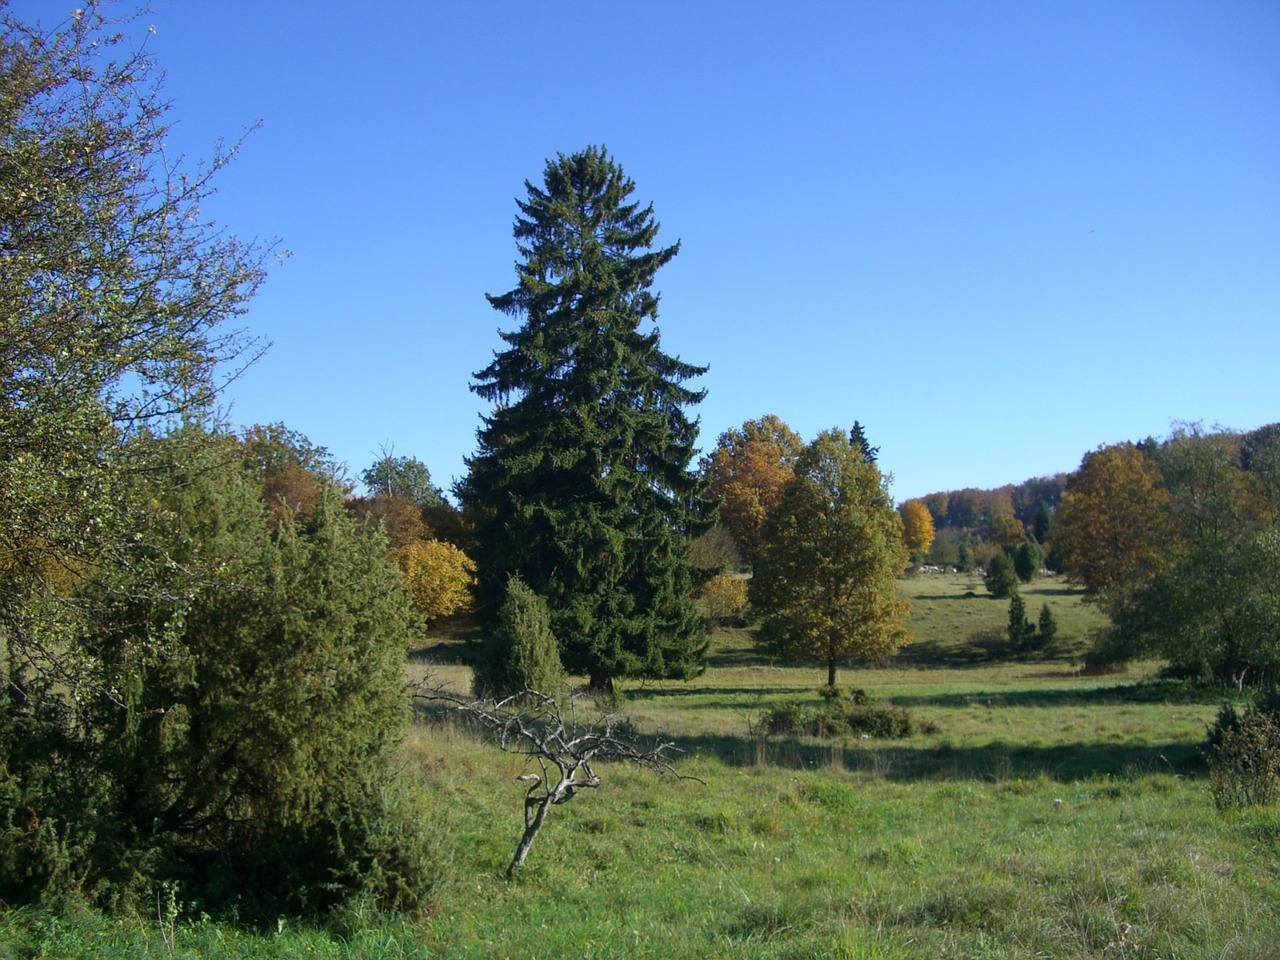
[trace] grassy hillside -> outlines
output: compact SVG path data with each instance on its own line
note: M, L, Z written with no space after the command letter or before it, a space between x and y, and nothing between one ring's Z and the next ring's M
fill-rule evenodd
M1222 817L1213 808L1199 747L1221 695L1148 679L1149 667L1104 677L1081 676L1079 654L1088 631L1100 621L1069 586L1052 580L1022 589L1032 616L1045 601L1053 607L1064 636L1059 651L1033 658L1012 657L999 641L1008 609L964 577L922 577L907 583L917 641L888 663L841 671L840 683L912 711L918 731L906 740L766 738L754 735L759 712L788 699L817 703L824 670L814 665L777 665L758 659L744 630L718 633L707 674L690 684L632 685L623 706L643 730L662 731L688 751L678 767L693 779L663 781L630 768L603 769L601 786L554 810L519 882L501 876L520 832L524 765L446 719L416 725L405 752L432 796L443 871L431 916L410 921L352 915L348 928L257 933L200 921L178 901L176 923L124 922L12 910L0 918L0 956L401 957L745 958L1082 957L1264 958L1278 956L1273 931L1280 928L1280 827L1273 809ZM432 674L466 683L465 667L437 663Z

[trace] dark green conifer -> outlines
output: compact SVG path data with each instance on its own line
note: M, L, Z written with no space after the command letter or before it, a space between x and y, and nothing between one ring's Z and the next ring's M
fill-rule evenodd
M520 256L516 288L489 301L520 324L501 335L507 345L477 377L471 389L496 405L478 433L479 446L458 495L476 524L478 599L482 616L492 622L513 572L548 601L566 669L588 674L594 687L608 689L618 677L687 678L701 672L706 646L705 631L693 603L687 541L707 526L691 464L698 425L683 412L705 395L681 385L706 371L662 352L655 326L659 298L651 289L656 271L676 255L680 244L654 249L658 226L651 208L630 200L635 185L603 148L593 147L547 162L542 188L529 183L513 228Z
M1035 626L1027 619L1025 603L1020 594L1015 591L1011 596L1008 615L1007 635L1011 645L1015 650L1030 644L1035 635Z
M1038 637L1040 646L1045 647L1052 645L1056 638L1058 630L1057 621L1047 603L1042 606L1038 621Z
M1044 553L1039 544L1032 540L1026 540L1015 551L1013 559L1015 572L1019 580L1024 583L1029 583L1037 576L1044 561Z

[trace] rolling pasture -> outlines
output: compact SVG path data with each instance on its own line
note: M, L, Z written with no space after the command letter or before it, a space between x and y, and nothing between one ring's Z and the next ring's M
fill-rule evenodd
M619 706L641 729L679 744L679 781L623 767L602 768L602 785L555 809L517 882L502 875L521 828L523 758L499 752L451 718L429 717L416 722L405 745L406 760L433 798L430 830L439 840L440 871L428 916L393 919L355 910L337 927L252 931L206 920L179 899L134 922L13 911L0 915L0 957L14 956L735 958L1093 957L1270 958L1280 954L1280 823L1273 808L1222 816L1213 807L1201 750L1207 725L1228 693L1157 680L1153 664L1098 677L1081 668L1088 633L1102 621L1067 583L1051 578L1022 587L1031 618L1048 602L1060 626L1055 648L1030 654L1011 650L1003 639L1008 603L989 599L979 581L963 575L923 575L903 582L913 604L915 642L885 663L841 670L840 685L910 711L916 731L903 740L762 736L759 718L769 708L798 699L817 706L823 667L763 661L743 628L717 631L707 673L689 684L627 684ZM465 644L441 631L425 655L411 658L410 674L465 684L470 672L457 658Z

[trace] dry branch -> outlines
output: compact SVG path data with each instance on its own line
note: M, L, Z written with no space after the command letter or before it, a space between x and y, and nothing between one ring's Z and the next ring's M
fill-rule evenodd
M614 762L635 764L658 774L683 779L698 779L680 774L671 763L671 756L681 752L673 743L656 738L648 741L640 737L628 720L613 712L602 712L589 722L580 718L571 697L567 711L558 698L531 689L497 700L467 698L441 687L421 688L416 696L423 701L443 703L482 724L502 751L523 755L538 766L540 773L527 772L516 779L525 784L524 831L507 870L508 878L518 874L552 806L570 801L580 789L599 787L601 780L592 764Z

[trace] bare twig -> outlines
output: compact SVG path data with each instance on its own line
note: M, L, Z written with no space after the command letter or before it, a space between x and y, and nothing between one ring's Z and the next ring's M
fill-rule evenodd
M570 698L567 712L558 698L530 689L498 700L479 700L465 697L439 686L420 690L415 696L426 701L444 703L481 723L502 750L522 755L537 763L541 773L528 772L516 778L527 786L524 805L525 828L506 873L511 878L519 872L552 806L568 802L582 789L600 787L601 780L593 765L602 762L629 762L664 776L698 780L679 773L672 764L671 755L681 753L674 743L657 739L645 742L627 720L614 713L604 713L589 723L580 719Z

